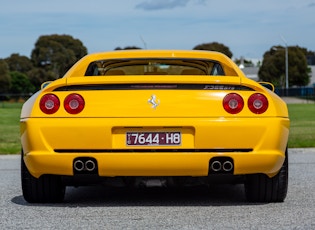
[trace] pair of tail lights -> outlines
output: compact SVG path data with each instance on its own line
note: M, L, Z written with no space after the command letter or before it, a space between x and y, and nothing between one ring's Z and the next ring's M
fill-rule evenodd
M242 110L244 106L244 101L242 97L238 94L236 93L230 93L225 96L223 100L223 106L226 111L231 114L236 114L242 111ZM247 102L249 110L253 113L256 114L261 114L265 112L268 108L268 99L263 94L257 93L253 93L249 98Z
M223 102L223 106L226 111L231 114L236 114L242 111L244 107L244 100L239 94L235 93L229 93L224 97ZM82 96L74 93L67 96L64 101L64 107L66 111L70 114L78 114L83 110L85 106L85 102ZM255 114L261 114L265 112L268 108L268 101L266 97L262 94L258 93L254 93L249 97L248 102L248 107L251 112ZM52 114L58 111L60 107L60 101L58 97L54 94L49 93L43 96L40 101L40 108L44 113L48 114Z
M67 96L64 101L64 107L66 111L70 114L77 114L81 112L84 108L85 104L85 102L82 96L74 93ZM40 110L46 114L52 114L58 111L60 107L60 101L58 97L54 94L50 93L46 94L41 98L40 103Z

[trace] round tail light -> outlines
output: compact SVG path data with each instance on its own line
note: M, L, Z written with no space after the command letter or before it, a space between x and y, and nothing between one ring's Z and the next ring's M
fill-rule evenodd
M225 96L223 100L223 106L226 111L231 114L236 114L240 112L243 109L244 105L244 101L242 97L238 94L234 93L230 93Z
M81 112L84 108L85 104L85 102L82 96L78 94L71 94L67 96L64 101L64 107L67 112L71 114L77 114Z
M47 94L43 96L40 101L40 107L41 111L45 113L46 114L52 114L58 111L59 107L60 107L60 103L59 99L56 95L52 94Z
M265 95L258 93L254 93L256 94L251 95L248 100L248 106L251 111L252 112L256 114L261 114L265 112L268 108L268 100Z

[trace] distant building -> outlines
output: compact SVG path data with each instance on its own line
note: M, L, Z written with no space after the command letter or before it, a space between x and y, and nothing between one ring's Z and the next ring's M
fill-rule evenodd
M249 78L253 80L258 81L259 79L258 75L259 67L243 67L245 68L241 68L244 74Z
M241 68L245 75L249 78L256 81L259 81L258 70L259 72L259 67L243 67L245 68ZM315 64L313 65L309 65L309 68L311 68L311 75L310 82L308 86L311 87L315 87Z
M315 56L307 56L307 61L308 65L313 66L315 66Z
M308 67L312 68L311 69L311 75L310 82L309 86L311 86L315 87L315 65L312 65Z

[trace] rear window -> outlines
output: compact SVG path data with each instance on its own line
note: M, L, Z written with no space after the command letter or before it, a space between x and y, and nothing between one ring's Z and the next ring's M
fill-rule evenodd
M85 76L103 76L126 75L210 75L223 76L225 75L224 71L222 67L219 63L215 61L192 59L122 59L115 59L111 60L100 60L90 63L86 71Z

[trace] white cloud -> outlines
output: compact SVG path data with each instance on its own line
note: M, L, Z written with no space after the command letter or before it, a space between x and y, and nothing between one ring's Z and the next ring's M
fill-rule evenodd
M135 9L149 10L150 11L156 10L173 9L180 7L186 7L189 2L191 2L197 5L205 5L206 0L157 0L146 0L139 3L135 6Z
M185 7L189 0L158 0L160 1L152 0L147 0L145 1L140 3L135 6L136 9L152 10L171 9L178 7Z

